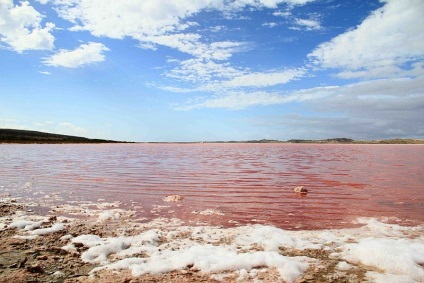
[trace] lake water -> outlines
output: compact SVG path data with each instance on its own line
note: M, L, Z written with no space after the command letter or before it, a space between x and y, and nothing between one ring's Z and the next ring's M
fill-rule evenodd
M270 224L287 229L347 228L356 217L395 217L403 223L420 224L424 223L424 145L416 145L260 144L164 144L36 145L24 145L2 144L0 148L0 194L9 195L34 203L54 205L87 201L98 202L118 202L121 208L136 210L137 216L148 220L159 217L177 217L189 223L200 223L228 226L250 223ZM163 198L169 195L179 195L183 197L182 201L175 203L164 202ZM292 192L295 186L304 186L310 192L302 196Z

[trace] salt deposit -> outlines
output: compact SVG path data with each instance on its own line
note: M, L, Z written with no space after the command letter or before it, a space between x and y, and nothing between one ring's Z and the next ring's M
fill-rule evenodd
M0 218L0 227L13 238L18 240L35 241L57 234L57 248L77 258L84 264L95 265L86 276L101 277L108 272L123 273L128 272L133 276L154 276L171 272L179 272L183 275L197 274L221 281L269 282L281 280L287 282L295 282L300 280L333 281L338 280L380 282L424 282L424 225L409 227L393 224L396 219L359 218L355 221L361 227L344 229L331 229L308 231L290 231L271 226L257 224L227 228L212 226L185 226L181 220L161 218L145 223L131 221L133 214L108 206L101 206L107 210L92 210L86 219L80 221L61 217L31 215L24 209ZM84 203L80 209L88 209ZM69 207L69 211L78 211ZM45 260L47 256L43 256L39 258Z
M163 200L166 202L178 202L184 199L183 198L183 197L179 195L169 195L171 196L166 196Z
M323 259L306 256L284 256L281 251L285 249L301 250L327 250L332 252L332 257L339 261L336 267L339 271L347 272L360 264L381 269L385 274L367 272L368 280L384 281L393 278L405 278L412 282L420 282L424 280L424 269L419 265L424 263L424 245L423 226L408 228L369 219L365 226L353 229L314 231L286 231L271 226L255 225L224 229L216 227L192 227L180 226L175 230L153 229L139 235L130 237L103 238L93 235L83 235L73 239L72 243L79 242L89 249L81 254L82 261L102 265L92 270L91 275L106 269L111 270L129 269L135 277L148 273L155 274L185 269L191 267L203 273L219 274L229 276L236 273L244 278L248 271L250 278L255 276L257 267L275 268L283 280L292 282L299 278L309 267L318 265ZM143 254L143 257L133 257L134 254ZM417 236L410 239L414 233ZM370 235L377 236L370 239ZM365 218L360 221L366 222Z
M32 235L44 235L54 233L65 229L64 225L61 223L57 223L52 226L47 228L46 228L34 230L29 233Z

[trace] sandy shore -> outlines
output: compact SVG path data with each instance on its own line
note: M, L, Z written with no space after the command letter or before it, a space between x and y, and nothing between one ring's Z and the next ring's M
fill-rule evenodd
M135 220L131 212L112 208L105 208L79 214L78 206L67 208L67 213L57 208L52 208L44 215L36 214L24 204L10 198L0 198L0 282L362 282L367 280L373 282L424 282L424 226L406 227L387 223L374 219L361 219L363 226L359 228L312 231L286 231L271 226L253 225L229 228L206 226L187 226L178 219L159 219L145 223Z

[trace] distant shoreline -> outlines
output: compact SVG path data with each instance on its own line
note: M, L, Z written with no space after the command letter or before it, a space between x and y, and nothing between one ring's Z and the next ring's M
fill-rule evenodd
M332 139L328 139L324 140L290 140L286 141L272 140L258 140L236 141L215 141L193 142L138 142L136 143L153 144L229 144L233 143L240 144L424 144L424 139L398 139L376 140L352 140L347 142L343 142Z
M291 139L286 141L263 139L259 140L231 141L204 141L182 142L136 142L120 141L101 139L93 139L82 137L57 134L35 131L12 129L0 129L0 144L88 144L111 143L131 143L154 144L219 144L238 143L243 144L250 143L295 144L424 144L424 139L404 139L400 138L377 140L355 140L347 138L336 138L315 140L303 139Z

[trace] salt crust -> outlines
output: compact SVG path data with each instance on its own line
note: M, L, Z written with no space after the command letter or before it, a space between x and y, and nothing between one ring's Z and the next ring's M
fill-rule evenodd
M311 265L318 264L316 259L305 257L293 257L283 256L278 252L280 248L289 248L298 250L313 249L326 249L333 252L333 257L341 261L337 266L341 270L347 270L360 263L384 271L384 273L368 272L366 277L371 282L424 282L424 269L419 265L424 263L424 226L404 227L397 225L384 223L375 219L362 219L357 220L365 226L359 228L315 231L287 231L270 226L256 225L243 226L234 228L173 226L173 229L167 229L167 224L159 221L145 232L135 236L123 236L112 238L101 238L95 235L82 235L72 239L70 244L79 242L88 248L81 256L82 261L102 265L90 271L92 275L104 269L114 270L129 269L135 277L148 273L155 274L184 269L188 266L205 273L222 274L216 278L225 278L225 272L234 271L239 272L239 278L255 276L257 267L274 267L284 281L293 282ZM177 235L188 235L181 238Z
M69 235L62 238L64 249L76 249L74 243L80 243L88 249L80 254L83 261L100 265L91 271L92 276L104 269L114 270L129 269L135 277L147 273L157 274L174 270L181 270L190 266L205 273L210 273L225 280L227 272L237 272L241 281L245 278L255 278L259 268L275 268L283 280L294 283L310 266L318 265L320 260L307 257L292 257L281 255L280 248L297 250L320 249L329 251L333 258L340 261L337 265L338 270L345 270L358 264L371 267L380 272L370 271L366 273L368 282L424 282L424 226L405 227L394 224L388 224L376 219L360 218L358 221L363 227L348 229L309 231L287 231L270 226L254 225L226 228L205 226L199 227L183 226L181 221L175 220L158 219L146 224L142 233L132 236L126 236L124 232L121 236L104 238L90 234L73 237ZM29 240L65 229L66 225L62 223L63 219L59 219L49 227L41 228L49 223L48 218L34 215L28 215L24 212L16 212L12 219L4 217L0 218L0 223L2 227L19 229L17 236ZM107 221L120 214L113 210L95 214L98 221Z

